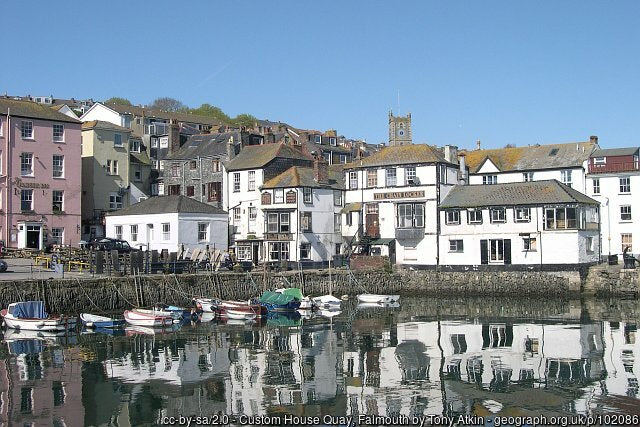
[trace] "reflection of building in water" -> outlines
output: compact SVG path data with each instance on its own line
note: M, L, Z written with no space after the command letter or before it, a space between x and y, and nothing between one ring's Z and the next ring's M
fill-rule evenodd
M640 360L637 356L640 352L640 343L637 339L637 325L635 324L620 322L604 322L604 335L605 349L604 361L606 368L607 376L602 385L600 393L612 395L627 396L637 398L639 393L638 377L637 375L640 370Z
M40 340L32 340L18 340L5 343L10 348L10 357L0 361L0 396L1 402L0 425L8 425L9 421L14 425L45 426L83 426L84 412L82 401L82 383L81 372L82 364L79 359L79 348L64 348L47 344Z

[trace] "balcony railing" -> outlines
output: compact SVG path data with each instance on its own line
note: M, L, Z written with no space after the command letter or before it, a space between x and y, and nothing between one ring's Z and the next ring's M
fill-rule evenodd
M144 132L148 135L164 135L168 134L169 130L169 124L156 123L155 124L145 125Z
M611 162L606 164L589 164L589 173L610 173L640 171L640 166L638 162L625 162L615 163Z

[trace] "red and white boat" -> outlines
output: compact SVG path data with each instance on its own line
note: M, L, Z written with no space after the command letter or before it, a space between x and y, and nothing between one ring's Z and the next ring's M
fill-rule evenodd
M27 301L25 302L18 302L10 304L7 309L3 309L0 313L4 319L5 325L9 328L20 330L41 331L66 331L76 327L77 318L68 316L58 315L50 315L46 313L44 302L40 301Z
M165 311L161 311L144 309L133 309L124 311L124 317L127 323L137 326L161 327L166 325L170 325L173 323L173 319L170 313Z
M240 319L241 317L245 319L252 319L261 317L267 314L266 308L265 308L259 304L252 304L248 301L222 301L219 306L221 315L231 318Z

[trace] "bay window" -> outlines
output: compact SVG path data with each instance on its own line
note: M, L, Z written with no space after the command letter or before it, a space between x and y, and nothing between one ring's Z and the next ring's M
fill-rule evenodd
M424 204L420 203L403 203L397 205L397 228L424 228Z

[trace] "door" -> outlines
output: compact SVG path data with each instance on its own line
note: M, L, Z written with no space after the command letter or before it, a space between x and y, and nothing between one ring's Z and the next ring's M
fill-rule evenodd
M254 264L254 265L258 265L259 259L259 245L257 244L253 244L252 247L252 260Z
M40 249L40 240L41 226L29 226L28 224L26 234L26 247L34 249Z
M379 230L379 217L378 204L365 204L366 214L366 227L365 234L370 237L375 238L379 238L380 233Z

